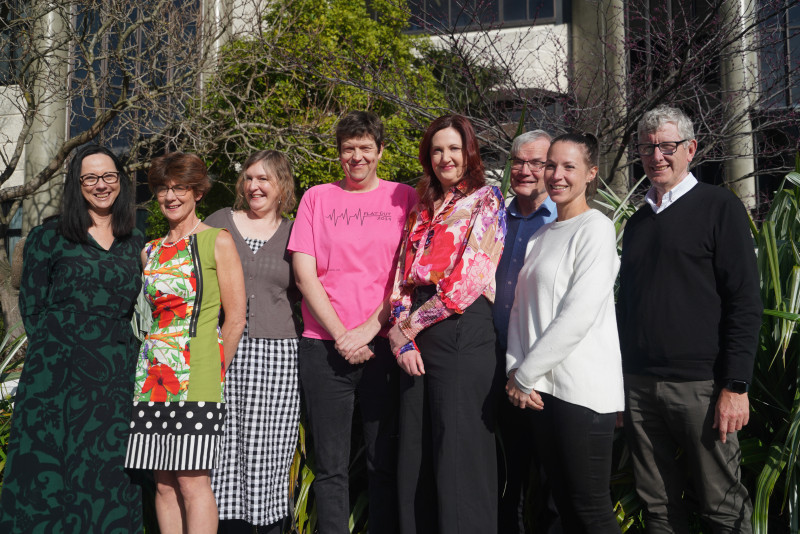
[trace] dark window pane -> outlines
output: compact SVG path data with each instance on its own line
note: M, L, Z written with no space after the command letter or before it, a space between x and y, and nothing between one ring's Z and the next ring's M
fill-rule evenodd
M467 26L472 24L474 16L473 0L451 0L450 4L451 10L451 20L455 20L455 26Z
M499 0L476 0L477 19L484 24L491 24L499 21Z
M767 97L764 105L769 108L785 106L785 65L783 55L783 42L777 42L769 45L762 49L761 60L761 87Z
M425 23L424 10L425 7L424 0L410 0L408 4L410 12L409 27L413 30L419 30L423 28Z
M541 19L547 19L554 18L555 15L554 0L530 0L530 11L529 18L538 20Z
M789 67L791 71L791 86L790 105L800 103L800 71L798 70L800 67L800 35L796 34L789 38Z
M427 9L425 15L426 23L435 27L445 27L449 26L448 5L448 0L427 0Z
M528 0L503 0L503 20L507 22L512 21L523 21L527 19L526 5Z
M789 25L794 26L800 25L800 5L796 4L789 8Z

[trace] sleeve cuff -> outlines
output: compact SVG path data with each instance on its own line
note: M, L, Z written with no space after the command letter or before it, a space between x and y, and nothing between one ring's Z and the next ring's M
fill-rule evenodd
M533 391L533 388L524 386L519 380L518 376L519 374L519 370L515 375L514 380L517 387L519 389L524 392L524 393L529 394Z
M411 341L413 341L422 329L422 326L417 324L413 324L411 320L411 315L399 324L400 331Z

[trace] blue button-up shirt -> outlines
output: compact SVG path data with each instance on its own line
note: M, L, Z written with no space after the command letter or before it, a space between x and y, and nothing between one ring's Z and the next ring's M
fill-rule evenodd
M514 300L515 290L519 273L524 263L526 250L528 241L536 231L544 225L555 220L557 216L556 204L548 196L539 208L531 214L525 217L520 214L516 198L507 206L507 229L503 254L497 268L496 275L496 295L493 310L494 325L497 331L497 339L503 348L507 347L507 335L511 310Z

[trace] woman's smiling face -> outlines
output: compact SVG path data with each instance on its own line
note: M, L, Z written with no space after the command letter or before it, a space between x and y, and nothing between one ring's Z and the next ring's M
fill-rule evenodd
M437 131L431 139L431 163L434 173L445 191L459 183L464 176L465 167L463 147L463 140L459 132L455 128L450 127Z

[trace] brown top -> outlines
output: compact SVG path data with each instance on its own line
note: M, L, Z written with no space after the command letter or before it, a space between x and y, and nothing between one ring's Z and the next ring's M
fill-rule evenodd
M248 305L247 329L249 338L289 339L299 337L302 329L293 311L294 305L302 297L296 287L291 266L291 257L286 250L293 222L284 218L272 237L254 254L234 223L231 208L225 208L215 212L203 221L208 225L219 228L225 228L231 233L241 260L244 274Z

